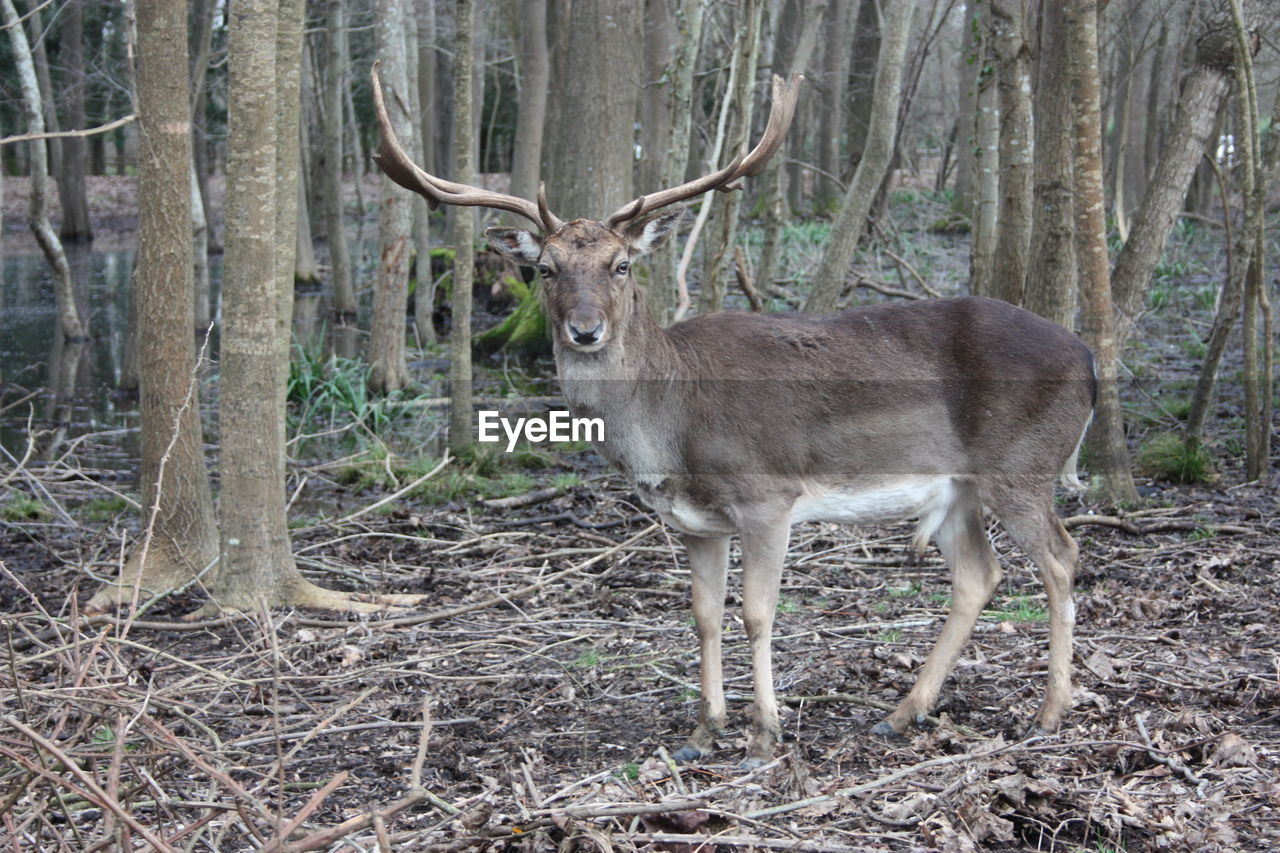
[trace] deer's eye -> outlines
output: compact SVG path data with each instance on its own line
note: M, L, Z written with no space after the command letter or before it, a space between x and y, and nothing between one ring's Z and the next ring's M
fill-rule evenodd
M628 273L630 266L629 261L624 260L618 263L615 268L615 274L620 275L625 275Z
M553 277L553 272L550 267L545 264L539 264L537 268L539 275L545 279Z

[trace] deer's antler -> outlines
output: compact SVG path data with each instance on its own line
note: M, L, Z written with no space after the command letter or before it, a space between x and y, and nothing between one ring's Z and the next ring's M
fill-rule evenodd
M528 219L549 235L558 230L564 223L552 214L546 204L544 191L540 185L537 203L511 195L448 181L429 174L411 160L399 143L387 112L378 71L379 62L375 61L370 69L374 102L380 133L380 146L373 158L383 172L393 181L403 187L424 196L433 210L441 204L463 206L480 206L511 212Z
M739 179L759 174L782 143L794 117L800 84L804 77L793 73L785 84L781 76L773 76L770 114L762 138L750 152L742 151L724 168L681 185L637 198L610 216L603 224L611 228L649 212L713 190L729 191L740 188Z

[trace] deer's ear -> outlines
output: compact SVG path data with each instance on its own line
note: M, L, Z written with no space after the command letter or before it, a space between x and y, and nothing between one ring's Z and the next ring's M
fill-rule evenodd
M633 221L626 226L624 234L632 252L637 256L645 254L661 246L675 231L685 212L684 206L679 205L663 209L647 217Z
M542 246L538 236L527 230L495 226L486 229L485 234L489 247L495 252L520 265L532 267L536 266L542 251Z

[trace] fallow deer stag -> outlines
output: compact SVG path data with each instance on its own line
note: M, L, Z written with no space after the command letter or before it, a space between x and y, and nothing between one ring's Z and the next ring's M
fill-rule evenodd
M684 212L673 204L759 173L781 142L793 117L799 81L774 79L771 113L761 142L722 169L688 183L636 199L604 220L561 221L549 211L541 188L536 202L438 179L412 163L393 135L374 66L373 87L381 132L378 164L393 181L425 196L430 203L481 206L514 212L538 225L542 234L497 226L485 232L492 250L541 273L562 392L576 415L604 418L603 455L634 478L640 496L684 538L692 576L692 602L701 652L699 725L676 757L687 762L708 754L727 723L720 645L730 536L741 537L743 618L751 652L755 702L746 765L769 760L781 736L772 676L771 631L791 525L805 520L865 524L917 518L916 548L933 539L952 570L953 599L945 624L911 691L874 731L890 736L924 720L1002 574L983 525L984 506L1000 518L1011 538L1035 562L1045 583L1050 617L1048 687L1035 724L1055 731L1070 703L1070 666L1074 611L1071 596L1078 549L1054 512L1051 493L1058 475L1075 484L1075 455L1092 412L1095 384L1091 353L1071 332L1016 307L991 299L963 298L857 308L820 317L721 312L661 328L651 316L630 268L634 260L667 240Z

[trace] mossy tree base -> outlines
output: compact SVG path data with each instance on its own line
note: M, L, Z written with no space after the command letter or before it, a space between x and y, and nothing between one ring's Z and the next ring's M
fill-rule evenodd
M476 337L474 346L477 352L488 354L503 352L524 357L533 357L551 354L551 340L544 308L537 285L526 285L518 279L508 277L503 281L517 301L517 307L501 323Z

